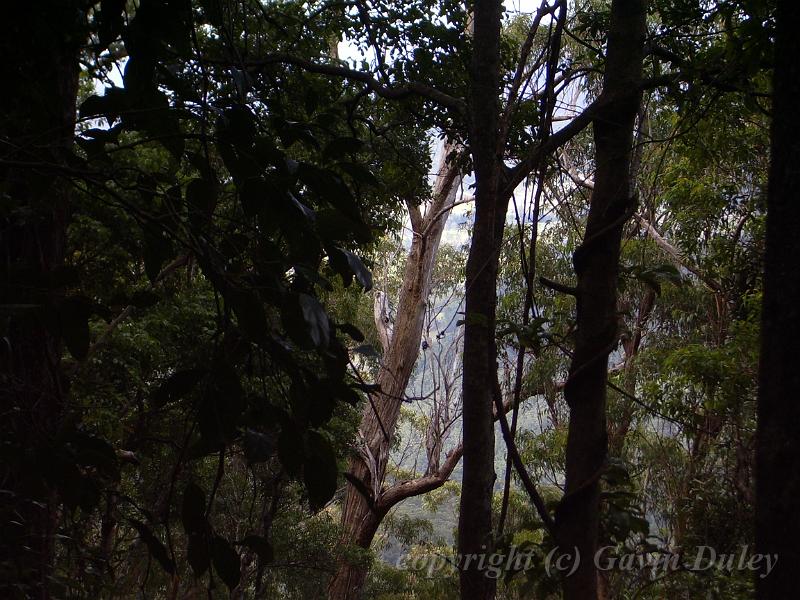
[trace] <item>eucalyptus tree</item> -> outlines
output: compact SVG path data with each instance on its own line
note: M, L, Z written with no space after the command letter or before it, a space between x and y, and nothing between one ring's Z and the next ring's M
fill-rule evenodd
M423 493L441 485L447 480L459 457L450 457L442 468L432 471L419 480L402 481L390 486L384 486L391 443L395 436L398 418L419 352L426 315L429 307L438 248L450 212L457 202L461 180L459 159L448 145L441 150L442 157L430 202L422 213L419 206L408 203L412 237L395 311L390 329L386 310L376 309L376 326L380 334L383 355L376 383L377 391L365 406L358 432L359 438L358 455L352 459L347 476L348 483L342 509L343 541L368 549L383 518L391 508L403 499ZM344 558L329 586L329 598L354 598L360 596L367 572L366 565ZM385 294L376 296L376 305L385 303Z
M4 76L18 91L2 99L3 272L4 344L2 370L4 422L3 568L20 590L46 597L55 586L54 563L72 561L68 534L59 537L63 553L54 544L58 527L86 541L98 521L104 552L121 539L146 550L164 573L141 584L175 594L220 580L237 593L265 593L272 557L270 540L286 490L313 510L326 506L337 486L343 441L357 426L348 405L365 402L374 459L353 458L346 493L345 521L366 546L378 521L374 506L403 485L382 489L388 432L375 424L395 419L401 390L384 376L379 389L350 377L347 336L357 344L364 334L323 307L323 301L354 281L367 290L372 278L356 252L370 244L373 230L394 226L400 204L425 198L426 130L436 128L465 150L465 159L433 196L439 208L424 216L412 212L420 267L430 263L456 177L474 174L475 218L466 272L463 377L463 481L458 548L462 558L493 552L494 418L499 418L511 460L552 543L590 557L601 532L600 478L607 474L606 361L621 339L617 304L620 245L625 223L636 215L631 170L632 135L642 89L661 88L691 102L698 91L745 92L762 67L770 13L758 2L678 3L667 0L614 0L610 6L546 0L510 34L503 31L503 5L495 0L350 3L276 3L213 1L74 2L20 6L19 18L4 41ZM563 388L570 410L566 460L566 492L553 515L523 463L497 379L497 278L509 199L531 174L544 181L549 157L593 124L595 176L583 241L572 256L578 285L552 284L577 299L571 364ZM114 395L127 400L124 435L103 435L91 413L96 369L120 360L126 323L159 330L145 311L163 303L177 273L185 274L200 308L195 323L177 312L196 337L194 344L170 330L170 353L148 352L135 393ZM126 250L85 270L79 251L82 218L98 220ZM413 366L421 318L415 305L392 335L385 353L400 375ZM223 519L233 474L257 486L260 514L243 529ZM480 561L465 561L460 572L462 598L492 598L495 584ZM122 83L81 101L77 137L75 108L82 63L88 78L122 70ZM563 582L566 598L597 597L593 561L584 560L577 575ZM371 60L348 63L331 50L342 34ZM637 221L663 249L670 247L651 214L637 214ZM586 88L578 106L554 117L576 80ZM408 299L423 300L428 274L410 272ZM359 573L351 586L346 563L332 587L358 594ZM141 497L127 492L140 475L154 487ZM727 43L703 45L720 23ZM528 271L523 321L533 309ZM520 381L525 350L521 343L515 376ZM94 285L86 275L117 272ZM513 385L512 406L521 400L521 386ZM622 339L625 352L634 355L636 343ZM624 411L614 429L627 428Z

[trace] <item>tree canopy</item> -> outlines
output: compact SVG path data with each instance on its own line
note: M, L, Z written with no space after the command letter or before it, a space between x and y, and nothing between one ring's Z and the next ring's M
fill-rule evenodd
M549 0L515 3L489 1L50 0L10 6L1 72L9 90L0 101L0 399L0 591L9 598L542 598L587 599L685 597L741 598L786 593L797 555L777 534L795 503L781 496L779 479L795 490L796 426L787 395L797 387L783 345L795 328L796 275L780 249L794 239L792 168L775 157L797 155L792 115L791 3L768 0ZM754 554L779 557L775 567L747 567ZM699 548L710 549L720 561L692 565ZM526 568L510 560L514 553L528 553Z

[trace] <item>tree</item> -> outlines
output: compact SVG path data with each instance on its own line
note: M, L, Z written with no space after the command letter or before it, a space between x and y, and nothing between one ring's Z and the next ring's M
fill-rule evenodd
M618 342L617 289L620 243L625 222L632 216L636 201L630 173L634 123L640 105L642 64L644 53L646 7L643 1L616 0L612 3L603 93L610 100L593 120L596 170L595 181L584 239L572 257L578 281L575 291L577 300L575 348L564 393L570 409L570 423L566 454L566 492L559 504L556 520L558 544L564 550L582 558L576 573L564 579L564 593L567 600L597 598L597 574L593 559L597 545L599 521L599 483L607 456L606 407L607 358Z
M800 49L796 33L800 24L800 11L795 3L781 1L777 3L775 38L771 138L771 158L767 203L766 251L764 259L764 284L758 402L758 420L756 462L756 547L759 553L778 555L776 570L767 577L756 575L757 597L761 599L774 598L791 594L794 587L794 574L800 558L796 545L798 522L795 518L800 481L796 475L796 466L800 457L800 406L796 401L800 380L795 363L796 347L800 324L797 301L800 296L800 274L795 266L798 249L797 225L800 221L800 206L796 197L799 181L797 164L800 157L800 118L792 105L800 89L800 76L796 58Z
M70 212L71 186L53 172L70 172L69 153L76 118L75 105L78 91L79 53L85 26L81 15L89 8L83 0L18 6L13 18L14 24L2 41L3 61L2 76L10 90L0 101L3 116L0 125L0 186L8 208L2 216L0 304L19 317L9 320L4 313L4 341L0 363L0 404L3 414L3 497L0 501L3 540L0 560L13 574L10 578L45 598L52 571L53 543L60 500L57 490L42 486L38 476L60 429L67 389L59 367L63 342L54 330L60 325L64 336L80 350L84 343L82 332L71 329L73 320L88 308L78 300L65 298L63 292L68 275L63 268L66 228Z
M680 546L709 544L720 550L749 542L754 410L763 211L765 92L772 27L771 3L619 0L609 3L542 0L531 13L505 11L500 1L236 2L227 0L101 1L21 6L5 41L4 78L20 91L0 101L0 272L2 436L0 571L7 596L85 596L283 596L362 595L370 544L381 522L402 535L410 521L389 517L401 500L440 488L464 456L459 534L461 597L557 597L559 584L567 598L690 596L711 588L727 599L751 589L744 577L681 573L650 581L647 568L596 575L591 558L599 544L642 558ZM775 344L791 304L793 273L781 245L795 219L788 198L796 134L790 108L791 45L784 25L777 62L773 161L761 382L759 547L794 560L775 532L790 516L793 478L782 495L775 471L787 472L793 410L779 395L790 361ZM441 361L425 331L438 244L460 180L474 176L475 212L466 276L464 319L454 326L464 344L463 365L444 366L448 400L463 392L463 441L457 443L458 419L437 396L429 419L399 416L418 356ZM394 326L385 328L380 300L372 307L368 255L382 261L375 238L399 227L404 204L413 230ZM523 544L540 559L532 570L493 581L484 556ZM581 570L561 582L544 571L545 556L555 547L581 553ZM443 135L455 155L429 191L430 131ZM428 461L424 473L391 465L397 439L418 446ZM360 358L366 337L381 340L383 363L367 383ZM409 594L454 596L456 572L415 586ZM379 579L389 591L422 575L379 565ZM496 483L495 419L505 442L505 478ZM787 587L787 570L757 583L765 595ZM340 59L336 44L342 37L364 60ZM421 437L405 436L407 417ZM341 532L335 501L343 499ZM518 223L507 222L512 199ZM522 408L530 396L538 413Z
M347 478L348 482L342 509L343 542L368 548L383 518L396 503L410 496L419 494L445 482L458 459L448 460L446 469L435 472L429 482L406 482L383 488L389 451L408 384L419 353L426 311L430 299L433 273L439 245L448 216L456 201L461 179L457 153L449 144L445 144L431 200L423 216L418 206L408 203L412 234L411 246L407 258L393 325L390 332L386 323L381 321L385 314L376 308L376 321L383 347L383 357L376 383L377 389L365 406L359 429L358 455L351 459ZM367 567L345 558L330 583L328 592L331 599L359 598L366 577Z
M383 197L373 169L384 167L383 150L425 163L416 129L407 127L380 151L378 142L399 127L390 108L379 107L366 118L359 94L347 85L283 65L329 54L330 21L339 25L335 10L305 23L298 5L232 11L230 4L150 1L128 6L123 2L49 4L21 11L20 28L7 38L11 81L22 91L10 99L3 117L3 182L10 204L3 218L4 315L8 315L8 352L3 361L3 408L16 416L4 425L9 471L5 477L3 564L13 585L45 597L65 581L49 578L61 554L53 551L56 529L87 520L105 499L103 548L112 548L118 531L133 533L169 577L169 588L177 594L183 569L173 535L179 505L191 571L212 587L217 576L232 590L242 582L241 557L230 534L212 514L224 473L234 471L241 452L251 466L271 462L283 469L265 491L276 503L285 479L302 481L302 502L316 512L332 498L337 486L336 416L361 400L349 374L346 336L361 337L357 330L333 319L320 302L334 277L369 290L371 274L356 254L394 214L393 196ZM135 312L166 300L162 284L182 268L214 310L190 348L159 359L157 368L144 368L135 398L135 417L111 436L84 414L95 409L77 390L67 393L68 379L81 383L89 360ZM83 218L124 219L137 233L122 232L128 255L105 263L119 271L107 287L74 275L82 264L63 264L71 212ZM179 442L161 455L143 509L119 488L122 457L136 465L161 433ZM82 100L78 138L74 137L79 58L87 64L87 77L98 77L124 55L123 84ZM241 544L257 554L258 588L269 557L269 518ZM294 58L245 66L240 59L266 46L293 48ZM424 176L391 166L401 189L411 198ZM308 33L316 22L320 33L294 41L295 32ZM72 358L62 367L62 339ZM202 477L210 461L217 466L211 477Z

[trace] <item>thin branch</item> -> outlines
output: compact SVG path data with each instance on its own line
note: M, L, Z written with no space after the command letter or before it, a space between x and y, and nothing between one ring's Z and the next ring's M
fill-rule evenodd
M574 287L569 286L554 281L540 275L539 279L540 283L544 286L555 291L577 297L579 293L578 289Z
M551 535L555 535L555 523L528 472L523 462L515 441L511 433L507 419L505 407L502 402L502 398L499 383L495 374L494 381L494 399L496 411L506 445L507 451L522 483L525 488L546 528Z
M650 237L662 251L663 251L680 267L684 268L692 273L712 291L716 293L723 293L722 285L717 281L703 273L700 269L689 260L683 256L679 249L674 246L670 243L657 231L653 225L642 216L637 213L633 216L642 226L647 232Z

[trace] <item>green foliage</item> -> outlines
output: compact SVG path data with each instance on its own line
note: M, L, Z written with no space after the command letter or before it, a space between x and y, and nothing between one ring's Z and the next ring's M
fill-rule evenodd
M229 597L320 598L332 566L343 557L374 565L368 597L454 598L457 576L383 564L373 552L340 548L335 501L360 415L364 382L380 368L369 290L374 286L393 296L402 277L401 207L429 197L430 136L467 143L465 114L411 94L392 102L378 97L358 82L301 67L308 61L342 67L330 50L344 36L366 60L349 64L388 86L419 80L457 99L468 98L471 48L467 6L449 1L371 2L369 29L358 10L321 2L234 3L212 0L67 2L53 19L82 50L76 139L56 173L72 190L63 264L42 278L23 269L11 270L1 329L37 323L56 341L49 350L62 368L53 378L64 405L53 436L37 438L37 413L3 426L0 460L18 478L19 506L53 504L59 508L52 586L59 597ZM619 272L619 345L613 350L607 416L613 456L602 479L602 541L622 553L707 543L725 550L752 540L752 455L767 157L767 87L772 27L771 4L763 1L709 2L658 0L650 3L647 77L669 82L648 95L640 121L638 209L677 251L668 254L634 223L627 228ZM540 275L567 288L574 283L572 258L585 226L588 193L566 176L560 156L547 158L535 256L527 254L531 222L507 227L501 251L497 334L502 380L509 388L518 351L525 349L518 445L550 508L559 502L569 412L561 397L574 336L575 297L540 284ZM451 555L455 482L391 515L380 534L411 557ZM580 105L599 92L609 18L607 2L572 2L557 76L582 74ZM497 546L533 548L538 560L532 572L507 574L498 588L504 597L553 597L559 583L541 567L552 544L538 516L513 479L505 532ZM742 597L752 586L740 576L680 574L645 584L640 573L608 576L616 597ZM464 271L464 250L443 245L437 261L427 332L440 349L455 336ZM528 89L512 115L503 161L518 160L539 136L540 98ZM532 16L521 14L504 22L501 57L504 89L510 85ZM431 416L405 409L392 451L421 444ZM53 206L15 206L3 180L2 224L35 223ZM578 135L564 151L584 174L594 170L589 132ZM549 32L541 27L526 68L538 63ZM415 457L390 470L398 478L419 475ZM528 278L533 282L533 311L522 320ZM412 383L428 394L425 362ZM52 29L44 24L32 34L38 41ZM520 247L533 272L523 272Z

